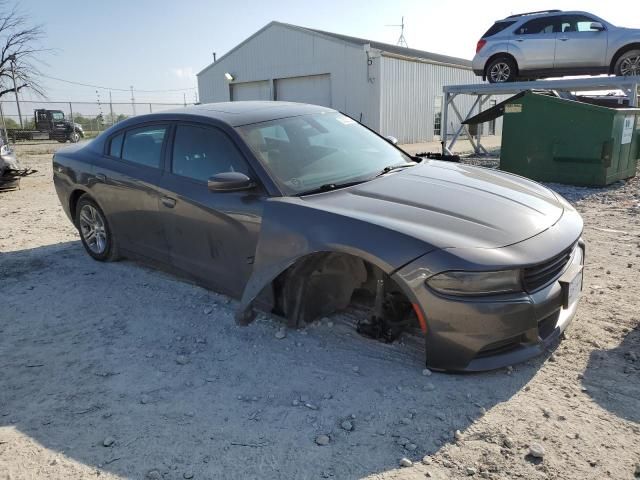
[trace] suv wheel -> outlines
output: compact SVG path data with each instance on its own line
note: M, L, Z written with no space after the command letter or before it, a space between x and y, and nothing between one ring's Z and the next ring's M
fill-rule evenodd
M79 132L75 131L74 131L69 134L69 139L72 143L76 143L80 140L80 136Z
M517 68L515 63L510 57L499 57L494 59L487 65L486 72L486 76L490 84L491 83L498 83L511 82L516 79L516 72Z
M86 194L79 199L76 209L76 222L84 248L91 257L99 261L112 261L117 259L117 249L115 241L109 225L104 214L98 205Z
M640 76L640 50L631 50L621 55L616 62L614 69L614 73L618 76Z

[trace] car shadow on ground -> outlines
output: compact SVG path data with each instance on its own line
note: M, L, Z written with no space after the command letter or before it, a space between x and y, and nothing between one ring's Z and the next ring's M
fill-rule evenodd
M640 424L640 410L638 410L638 399L640 399L640 324L627 333L620 345L613 349L593 351L590 355L589 361L585 370L582 382L590 396L603 408L613 413L619 417Z
M237 327L233 320L234 301L132 262L101 264L88 258L78 241L0 254L0 283L4 292L0 318L0 427L13 427L47 449L89 466L129 478L141 478L154 469L165 479L193 475L197 478L357 478L395 469L402 456L417 460L454 441L454 430L464 431L485 411L515 395L531 378L543 362L539 359L519 366L510 374L500 371L472 375L422 374L424 356L403 344L388 345L360 337L342 324L323 324L288 333L283 340L273 336L279 325L262 315L249 327ZM329 436L329 444L321 447L314 442L319 434Z

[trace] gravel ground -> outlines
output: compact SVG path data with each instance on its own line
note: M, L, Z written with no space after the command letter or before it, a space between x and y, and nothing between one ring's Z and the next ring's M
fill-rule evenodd
M584 294L577 316L560 345L543 357L504 370L472 375L452 375L423 372L423 354L410 337L388 346L359 336L350 328L348 315L338 315L301 330L281 330L276 320L262 316L248 327L237 327L232 319L235 301L130 261L99 265L84 253L77 234L60 208L51 180L51 155L59 144L20 145L21 162L40 171L23 181L21 190L0 195L0 479L140 478L159 479L257 478L261 479L356 478L631 479L640 474L640 317L638 295L640 263L640 200L638 179L599 189L552 186L574 203L584 216L588 249Z

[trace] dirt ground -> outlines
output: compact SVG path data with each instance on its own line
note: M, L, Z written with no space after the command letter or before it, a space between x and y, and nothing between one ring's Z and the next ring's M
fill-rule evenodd
M639 181L620 182L604 190L553 186L575 204L584 217L588 251L584 293L577 316L556 351L509 369L473 375L423 374L423 352L407 340L388 345L357 336L343 314L277 339L278 321L262 316L247 328L234 325L235 301L130 261L100 265L84 253L78 236L61 209L51 181L51 156L58 144L20 145L19 159L40 172L23 180L22 189L0 195L0 479L209 479L213 478L298 479L336 478L417 479L491 478L496 479L631 479L640 474L640 204ZM544 448L544 457L537 460L528 454L534 443ZM328 436L328 445L315 444L320 435ZM403 456L414 464L400 466Z

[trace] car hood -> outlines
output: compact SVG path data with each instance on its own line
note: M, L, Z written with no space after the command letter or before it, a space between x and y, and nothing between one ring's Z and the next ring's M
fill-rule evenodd
M426 160L416 166L392 172L371 181L348 188L302 197L301 201L309 207L325 210L381 226L424 241L436 248L493 248L507 246L537 235L550 227L559 220L565 208L552 191L532 181L513 175L488 169L432 160Z

